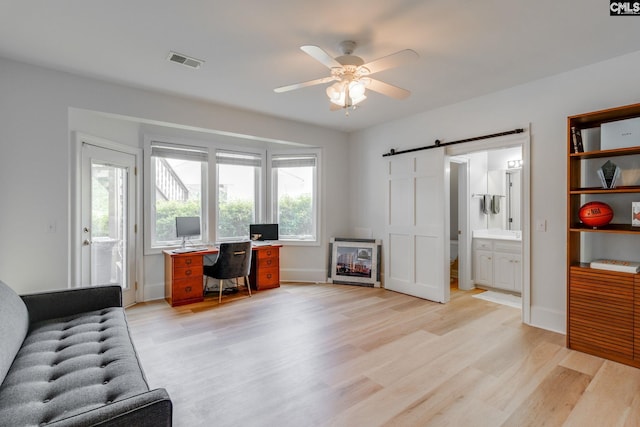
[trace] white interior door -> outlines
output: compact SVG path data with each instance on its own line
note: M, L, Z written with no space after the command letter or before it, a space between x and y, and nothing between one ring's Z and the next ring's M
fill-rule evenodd
M121 285L123 291L123 302L125 306L133 304L135 300L135 171L136 160L135 155L82 143L81 214L81 283L84 287L111 284Z
M449 242L445 240L449 211L449 182L446 175L444 148L437 148L419 152L390 157L388 163L387 209L386 242L387 240L385 288L438 302L447 302L449 298Z

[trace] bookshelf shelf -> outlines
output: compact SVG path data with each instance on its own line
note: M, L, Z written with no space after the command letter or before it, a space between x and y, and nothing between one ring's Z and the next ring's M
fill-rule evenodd
M569 190L569 195L595 194L603 194L626 193L640 193L640 186L621 186L611 189L606 189L599 187L575 188Z

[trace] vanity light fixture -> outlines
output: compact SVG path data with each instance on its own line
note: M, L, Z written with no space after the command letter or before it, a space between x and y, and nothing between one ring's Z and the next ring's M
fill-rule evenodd
M508 161L507 162L507 168L509 169L513 169L522 168L523 165L523 161L521 160L510 160Z

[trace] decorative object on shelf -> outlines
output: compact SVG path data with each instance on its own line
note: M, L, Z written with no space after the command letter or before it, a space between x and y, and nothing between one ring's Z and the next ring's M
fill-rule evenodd
M380 287L381 240L377 239L363 239L331 238L329 246L329 267L328 283L346 284L371 287Z
M580 153L584 152L584 148L582 139L581 130L575 127L571 127L571 133L572 143L571 147L572 149L571 153Z
M614 213L612 208L608 204L598 201L594 201L583 204L579 211L579 218L581 222L587 226L595 228L607 225L613 218Z
M632 202L632 221L631 225L634 227L640 227L640 202Z
M636 274L640 270L640 263L638 262L616 260L606 259L598 259L600 260L595 260L590 263L591 268L630 273Z
M614 163L609 160L599 168L597 172L602 184L604 189L612 189L616 187L621 171L619 167Z
M639 145L640 127L640 117L633 118L608 122L601 125L601 150L607 150L632 147Z

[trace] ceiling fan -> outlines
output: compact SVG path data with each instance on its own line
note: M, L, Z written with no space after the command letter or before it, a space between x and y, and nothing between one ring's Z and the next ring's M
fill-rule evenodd
M310 45L301 46L301 50L330 69L330 76L295 84L279 87L273 90L277 93L280 93L302 88L335 81L335 83L327 87L326 92L330 102L330 110L336 110L354 108L366 98L366 88L396 99L405 99L411 94L408 90L368 77L375 73L402 65L418 58L418 54L409 48L372 61L365 63L363 59L352 54L356 47L356 41L344 41L339 44L342 55L334 58L318 46Z

